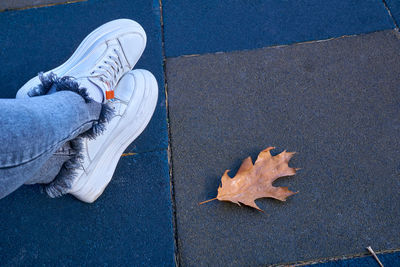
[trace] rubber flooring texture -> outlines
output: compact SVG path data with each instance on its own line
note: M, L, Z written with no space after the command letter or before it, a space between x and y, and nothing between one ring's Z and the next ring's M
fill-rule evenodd
M396 0L386 0L387 5L396 24L397 28L400 26L400 1Z
M365 246L373 244L375 250L399 248L399 188L399 91L399 37L393 30L314 43L271 48L264 47L393 29L395 24L381 1L303 1L178 1L164 0L162 4L167 77L169 93L173 174L177 212L178 260L184 266L202 266L213 265L230 266L293 262L365 252ZM78 3L0 13L0 57L4 67L0 71L2 82L0 97L12 98L20 86L39 72L53 68L67 60L86 35L105 22L119 18L131 18L143 25L148 37L148 45L136 68L146 68L154 73L159 83L159 99L156 112L148 128L126 151L140 154L122 158L112 182L98 202L92 205L83 204L69 196L54 201L41 193L38 186L26 186L0 201L0 212L7 215L0 223L0 265L53 265L56 261L72 267L75 263L146 266L174 266L174 246L167 152L168 143L163 65L160 1L90 0ZM232 169L230 176L234 175L243 159L249 155L255 158L259 151L269 145L277 146L276 153L284 149L300 152L293 160L292 166L303 168L295 177L282 179L275 183L300 192L285 203L272 200L256 201L266 214L232 204L215 202L197 206L198 202L214 197L224 169ZM330 262L326 266L356 266L360 264L374 264L370 257ZM398 25L400 7L396 0L385 0ZM384 263L398 263L398 253L382 255ZM250 49L256 50L173 58L178 56ZM0 7L15 2L13 8L23 7L22 2L6 0ZM62 1L38 0L35 5Z
M253 1L231 0L194 0L190 1L182 0L163 0L163 14L165 46L166 57L175 57L183 55L201 54L213 52L245 50L270 46L325 39L345 35L365 33L387 29L391 29L395 27L391 18L382 1L370 1L358 0L352 1L332 0L328 1L310 0L293 0L289 1L273 0Z
M0 11L7 10L22 9L40 6L58 4L62 4L67 2L71 2L72 1L64 0L2 0L0 3ZM74 2L79 1L86 1L84 0L77 0Z
M49 265L76 266L82 264L88 266L100 265L123 266L131 265L138 266L175 266L174 259L174 242L172 224L172 215L170 195L170 183L166 151L141 154L122 158L119 163L114 177L101 197L93 204L82 203L69 195L56 199L51 199L37 186L24 186L0 201L0 212L2 216L0 223L1 234L0 239L0 261L2 266L36 266Z
M303 266L316 267L354 267L358 266L367 267L378 267L379 265L377 261L375 260L373 256L365 256L367 257L362 257L342 260L338 260L332 261L316 264L308 265ZM393 267L400 266L400 252L396 252L394 253L387 253L377 254L379 261L384 265L382 266Z
M400 170L399 118L400 86L398 80L400 73L400 40L397 31L383 31L364 35L341 38L334 40L255 50L168 59L167 65L173 172L177 217L178 248L183 266L254 266L292 262L344 255L364 253L366 246L373 244L375 250L394 249L400 246L398 230L400 214L399 176ZM230 176L234 175L243 159L250 155L255 159L259 151L269 146L277 146L276 153L284 149L298 152L290 166L302 168L296 176L278 180L276 184L300 192L284 202L266 199L256 201L265 213L230 203L216 201L199 206L199 202L215 197L221 176L226 169L231 169Z
M98 0L17 11L0 12L0 55L2 66L0 73L2 84L0 91L0 98L13 98L18 89L27 81L41 71L46 71L55 67L67 60L87 34L104 23L117 18L129 18L138 21L147 33L147 47L141 59L135 68L143 68L152 72L157 79L159 86L159 98L155 114L146 130L126 151L140 154L121 158L112 181L103 194L94 204L88 205L68 196L57 199L50 199L35 186L24 186L0 201L0 212L3 216L0 222L0 266L53 265L57 263L65 266L88 265L97 265L174 266L174 241L172 223L172 210L167 152L168 137L163 76L160 16L159 1L145 1L119 0L117 4L110 0Z

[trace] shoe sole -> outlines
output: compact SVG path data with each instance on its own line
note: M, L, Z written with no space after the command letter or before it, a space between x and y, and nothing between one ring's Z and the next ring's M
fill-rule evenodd
M145 32L141 25L136 22L132 20L126 19L120 19L111 21L99 27L89 34L81 43L70 58L64 63L58 67L46 72L45 74L52 72L61 78L69 70L74 66L79 63L81 59L85 57L85 52L87 52L89 48L93 46L97 41L106 39L111 36L114 38L120 34L126 33L126 28L135 28L135 32L140 35L141 35L144 42L141 53L139 53L139 56L136 60L132 65L133 66L136 64L140 57L143 52L146 45L147 39ZM24 98L29 97L28 92L34 87L40 84L40 81L38 75L30 80L21 87L17 93L16 98Z
M150 121L156 107L158 95L158 87L156 79L150 72L143 70L135 70L130 73L139 73L143 76L144 86L143 98L137 102L141 104L136 113L129 121L128 127L118 127L119 122L107 139L88 168L87 172L76 179L77 183L73 185L69 193L73 195L80 200L89 203L94 202L103 192L108 184L111 180L121 155L125 150L144 130ZM129 108L136 103L129 103L127 110L122 117L120 122L128 116ZM138 80L133 74L135 81L135 87Z

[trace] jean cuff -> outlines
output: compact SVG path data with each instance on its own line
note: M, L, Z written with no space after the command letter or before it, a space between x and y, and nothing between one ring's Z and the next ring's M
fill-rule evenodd
M93 139L102 134L106 128L106 124L110 121L114 114L114 110L110 107L108 103L99 103L90 98L86 88L80 87L73 77L57 77L53 72L45 76L43 73L39 73L39 77L41 84L29 91L28 96L33 97L63 91L71 91L79 94L84 99L86 104L89 105L88 110L95 113L95 117L98 116L98 120L94 121L91 128L84 132L74 139L69 141L70 149L72 149L73 156L64 163L54 180L44 186L46 193L51 197L56 197L67 194L77 176L76 171L78 168L82 168L81 163L83 159L83 153L84 149L83 144L83 138ZM98 112L98 106L101 105L100 115Z

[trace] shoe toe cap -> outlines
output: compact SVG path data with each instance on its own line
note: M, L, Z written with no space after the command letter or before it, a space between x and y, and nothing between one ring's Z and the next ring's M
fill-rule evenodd
M127 61L131 69L132 69L142 54L146 45L146 35L143 29L141 28L140 28L135 31L133 31L125 34L119 37L118 39L120 43Z
M115 94L117 98L127 102L129 102L131 98L135 88L135 80L133 76L128 73L121 78L116 88L115 89Z

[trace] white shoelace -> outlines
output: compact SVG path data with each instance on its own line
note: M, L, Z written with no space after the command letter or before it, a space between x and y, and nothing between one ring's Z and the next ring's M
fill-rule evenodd
M94 70L90 73L94 77L98 78L101 82L105 84L107 88L107 91L113 91L123 72L123 64L121 58L122 58L120 50L115 49L111 50L115 53L107 56L105 60L103 60L102 65L100 65Z

